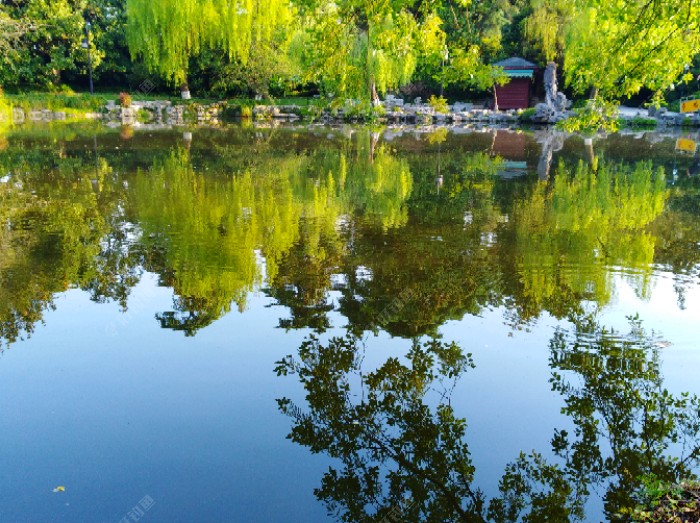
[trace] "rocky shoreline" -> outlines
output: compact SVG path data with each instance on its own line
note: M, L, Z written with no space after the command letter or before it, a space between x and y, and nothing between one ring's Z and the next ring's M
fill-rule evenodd
M362 113L356 104L349 103L338 109L323 108L317 105L266 105L244 106L237 103L224 101L207 104L193 102L177 103L170 101L135 101L128 107L119 106L116 100L109 101L100 112L84 113L80 118L99 120L111 125L127 125L137 127L148 124L181 126L190 125L217 125L243 118L259 121L338 123L367 123L414 125L460 125L469 123L506 126L528 124L548 126L573 115L573 111L564 107L552 111L545 103L526 110L492 110L477 104L459 102L437 109L419 99L408 103L398 98L388 97L369 114ZM663 108L636 108L620 107L619 119L623 126L631 126L667 128L672 127L700 127L700 112L687 114L671 112ZM12 110L12 123L64 121L76 117L67 117L66 112L47 109L26 111L16 106Z

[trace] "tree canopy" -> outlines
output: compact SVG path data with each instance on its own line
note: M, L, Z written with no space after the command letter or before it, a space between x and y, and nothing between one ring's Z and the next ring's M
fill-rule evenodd
M557 61L564 78L563 85L579 96L598 95L610 101L643 93L655 94L657 102L700 74L700 7L697 2L672 1L530 0L441 0L437 1L395 0L293 0L286 2L278 0L94 0L31 0L0 3L0 85L14 90L28 87L57 88L65 83L83 89L88 57L83 44L86 21L91 24L89 47L97 85L135 88L146 79L159 90L190 82L198 90L216 95L322 93L343 101L348 98L367 103L385 93L403 90L407 93L482 92L508 79L492 63L509 56L521 56L543 67L550 61Z
M148 68L176 84L186 83L190 60L208 49L225 53L230 58L246 62L253 44L270 40L278 28L288 22L290 17L290 3L279 0L241 0L232 2L225 0L127 0L126 10L128 19L127 34L129 49L134 57L143 59Z

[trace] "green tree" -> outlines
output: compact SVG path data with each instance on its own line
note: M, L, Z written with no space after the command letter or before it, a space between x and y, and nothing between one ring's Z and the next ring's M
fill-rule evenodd
M574 3L563 0L530 0L529 13L522 22L522 35L524 51L543 65L551 61L555 61L559 63L563 61L566 42L566 32L576 12Z
M271 40L278 29L289 22L292 14L290 4L281 0L251 0L230 2L226 0L186 0L175 2L168 0L127 0L127 38L132 57L143 59L147 67L174 84L186 85L191 58L198 56L201 52L208 49L223 52L229 59L247 63L252 45Z
M643 88L652 89L659 96L682 76L685 64L691 64L700 47L700 5L693 1L675 0L660 2L652 0L629 2L622 0L576 0L573 4L577 13L567 31L564 68L567 84L580 94L592 89L593 98L598 94L607 99L616 99L636 94Z
M84 71L87 66L87 52L81 45L85 36L86 9L87 5L86 0L29 0L25 2L10 2L0 7L0 29L4 33L0 40L0 46L12 46L12 52L2 53L5 64L0 69L0 85L11 86L23 85L40 86L44 88L55 88L68 79L72 73ZM95 48L92 41L92 58L94 68L99 67L103 54L101 50Z
M445 86L453 85L462 88L468 88L481 91L492 88L496 84L502 85L508 81L501 69L488 65L503 54L505 32L520 11L517 1L505 0L490 0L477 2L468 0L447 1L435 2L438 13L444 22L443 29L446 35L446 52L441 55L432 55L425 67L433 79Z
M442 21L426 2L415 10L412 2L408 0L391 1L385 0L342 0L337 2L313 1L302 3L302 27L292 45L292 51L306 72L304 80L320 84L325 91L340 97L353 97L373 102L378 101L378 94L408 83L416 69L417 63L422 57L443 54L445 46L445 35L441 28Z

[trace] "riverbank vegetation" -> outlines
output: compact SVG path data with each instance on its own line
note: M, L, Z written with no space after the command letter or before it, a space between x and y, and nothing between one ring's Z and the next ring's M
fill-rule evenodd
M4 2L0 8L0 86L10 93L33 91L86 91L91 67L97 92L129 91L133 96L176 95L178 89L203 98L317 96L342 102L349 97L367 105L390 91L410 97L444 93L455 98L488 98L493 86L507 81L502 69L489 65L508 56L521 56L543 67L551 60L558 64L562 85L574 97L617 101L634 96L636 102L662 103L696 91L700 66L700 3L675 0L664 2L600 2L596 0L489 0L477 3L466 0L415 1L323 0L251 0L233 3L221 0L76 0L29 0Z

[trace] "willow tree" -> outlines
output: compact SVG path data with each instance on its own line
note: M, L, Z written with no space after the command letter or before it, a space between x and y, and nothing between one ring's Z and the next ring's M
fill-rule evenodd
M695 55L700 51L700 3L695 1L677 0L664 1L646 0L631 2L624 0L575 0L577 14L567 33L564 66L567 82L575 91L584 92L590 89L594 98L598 94L605 98L618 98L636 94L643 88L652 89L659 96L676 82L684 70L685 64L691 64Z
M180 84L186 91L189 60L206 49L224 52L230 58L246 64L252 45L271 40L278 30L291 20L291 8L289 3L282 0L127 0L127 40L133 59L141 58L150 71L160 74L173 84Z
M651 164L640 162L633 166L602 162L597 171L581 163L574 169L569 169L561 163L553 182L539 181L530 195L516 203L511 214L516 251L512 256L519 279L517 304L522 321L537 316L543 309L558 317L566 317L577 311L584 299L604 307L613 296L614 274L609 267L626 267L631 270L625 277L640 297L648 297L651 289L655 247L658 238L646 229L664 212L668 195L663 170L653 170Z
M542 65L555 60L560 63L565 49L567 29L576 13L574 4L566 0L531 0L530 7L531 11L522 22L522 30L524 50L536 58Z
M378 93L397 88L409 82L421 57L442 53L445 47L445 35L441 28L441 20L435 12L421 9L416 12L409 10L413 3L408 1L340 0L332 3L318 0L312 0L302 12L303 16L302 28L291 49L306 72L305 80L318 83L326 92L344 96L369 99L373 102L378 101Z

